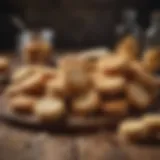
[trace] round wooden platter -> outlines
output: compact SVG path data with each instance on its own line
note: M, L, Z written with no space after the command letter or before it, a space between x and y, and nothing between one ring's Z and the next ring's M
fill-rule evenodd
M7 120L5 121L20 125L24 127L40 128L58 130L70 130L89 129L108 128L115 128L120 122L126 118L128 117L126 116L124 117L111 117L107 115L106 116L102 115L92 115L84 117L80 116L73 115L68 115L64 117L64 119L48 123L45 123L41 121L36 117L32 114L33 115L29 114L16 113L10 110L7 104L7 100L3 94L0 98L0 116L2 120ZM156 100L154 104L153 103L145 113L147 112L152 113L150 112L155 113L159 112L160 114L160 107L159 109L160 104L160 100ZM135 113L130 113L128 116L129 117L133 117L138 116L138 117L144 114L144 112L137 112Z
M46 129L44 128L59 130L69 130L88 129L96 129L106 127L110 127L112 128L116 126L118 122L119 122L125 118L123 117L111 117L100 115L95 115L84 117L80 116L70 115L66 116L65 118L58 121L56 121L48 123L41 122L38 118L33 115L29 114L16 113L10 110L8 106L7 105L7 101L4 96L1 96L0 103L0 116L2 120L16 124L21 125L24 127L42 128Z

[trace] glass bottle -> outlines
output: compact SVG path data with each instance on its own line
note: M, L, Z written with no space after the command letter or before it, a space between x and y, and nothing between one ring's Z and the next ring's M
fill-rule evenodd
M130 9L126 9L128 10L124 10L122 14L122 22L117 26L116 31L116 41L118 42L120 41L127 36L132 36L137 39L141 44L142 42L142 37L143 35L141 27L138 25L137 20L137 14L136 10Z
M149 48L158 47L160 46L160 11L156 11L152 13L151 18L151 23L149 27L146 32L146 41L145 48Z

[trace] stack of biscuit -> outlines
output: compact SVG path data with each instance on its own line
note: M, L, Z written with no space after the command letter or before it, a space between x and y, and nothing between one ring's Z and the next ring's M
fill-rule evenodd
M160 140L160 114L154 113L150 114L145 114L143 117L139 118L135 118L124 120L120 125L118 131L118 135L121 140L126 140L128 142L138 142L146 140L151 140L155 139L156 140Z
M6 90L5 93L8 98L9 107L13 112L16 111L33 114L41 120L47 121L53 121L65 117L64 115L74 114L82 116L87 116L97 114L106 116L125 116L129 115L131 109L134 109L138 112L146 111L158 94L158 89L160 85L159 78L154 76L154 72L160 67L157 65L159 61L159 50L157 49L152 50L154 58L150 56L151 52L147 51L144 55L142 59L139 59L137 53L138 48L133 37L128 37L109 55L107 50L96 50L97 54L91 54L89 49L84 56L74 55L70 55L62 57L59 60L56 67L47 66L41 63L44 58L40 58L39 64L34 64L28 63L15 70L12 74L11 79L11 83ZM34 53L27 49L27 55L32 59L30 56ZM43 51L44 55L47 53Z

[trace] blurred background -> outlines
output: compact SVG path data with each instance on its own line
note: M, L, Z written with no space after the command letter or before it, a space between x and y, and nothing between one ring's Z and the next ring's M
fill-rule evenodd
M56 44L58 48L76 48L80 47L103 46L112 46L115 41L114 32L117 25L121 20L121 14L123 10L129 8L136 9L137 13L137 20L140 26L145 30L149 27L150 21L150 16L153 11L160 9L160 3L156 0L44 0L1 0L0 3L0 50L9 50L14 49L16 37L20 31L15 25L12 21L12 17L17 17L21 19L25 24L29 28L35 29L36 28L43 28L47 27L52 28L56 31Z

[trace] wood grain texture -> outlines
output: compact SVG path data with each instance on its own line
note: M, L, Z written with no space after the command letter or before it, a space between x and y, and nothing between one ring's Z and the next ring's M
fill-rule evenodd
M108 151L111 150L111 146L107 140L107 138L105 134L95 134L97 135L93 135L81 136L76 138L75 141L77 147L79 160L91 160L89 159L96 160L105 160L107 155Z
M40 151L41 145L38 144L37 137L40 135L35 135L31 133L24 131L19 130L17 129L13 129L2 124L0 124L0 132L1 130L0 137L0 160L9 160L14 158L16 160L37 160L40 153Z
M115 132L104 131L100 130L98 132L86 133L73 134L63 133L56 133L52 132L49 133L45 131L37 131L25 129L21 129L1 122L0 125L0 160L12 160L14 157L14 160L74 160L142 160L140 159L149 160L159 160L160 156L160 145L152 146L154 145L139 145L127 144L119 142L115 133Z
M74 153L72 151L72 139L71 137L63 136L56 136L58 135L54 136L50 135L45 139L45 141L42 148L43 148L42 154L39 160L54 160L52 159L59 160L74 160Z

